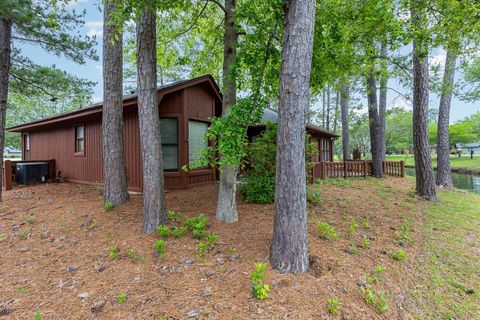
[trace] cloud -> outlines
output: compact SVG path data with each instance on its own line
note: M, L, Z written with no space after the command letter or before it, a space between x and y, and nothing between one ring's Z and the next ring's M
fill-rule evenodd
M85 24L87 28L87 35L90 37L96 36L98 38L102 36L103 34L103 21L87 21Z

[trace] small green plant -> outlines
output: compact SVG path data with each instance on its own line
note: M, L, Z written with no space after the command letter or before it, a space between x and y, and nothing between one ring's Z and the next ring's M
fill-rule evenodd
M375 269L375 273L380 274L382 274L384 272L384 268L380 265L376 265Z
M320 191L312 188L308 188L310 189L307 189L307 201L314 204L322 204L322 200L321 193Z
M369 222L367 217L364 217L362 220L362 224L364 228L365 229L369 229L370 227Z
M334 240L338 238L339 237L339 233L331 226L327 223L325 223L319 222L317 225L317 229L319 230L320 234L320 238L327 240Z
M35 216L36 215L32 214L27 217L27 221L29 224L33 224L35 221Z
M7 235L3 233L0 233L0 243L1 243L7 240Z
M98 222L97 220L93 218L92 220L91 218L90 224L90 228L93 229L97 228L98 226Z
M114 246L110 248L109 252L109 256L110 260L112 260L113 261L118 259L119 257L119 251L118 247Z
M363 248L368 249L370 245L370 243L368 237L363 237L362 242L362 244Z
M213 248L218 238L218 236L212 233L209 233L206 238L206 242L209 249Z
M406 256L405 252L401 249L398 250L393 252L388 253L390 254L388 255L393 259L397 261L402 261L404 260Z
M105 210L109 211L113 209L113 205L112 202L108 201L105 201L103 206Z
M203 259L205 260L206 255L208 252L208 247L207 243L203 242L199 242L196 247L199 252L197 256L199 259Z
M402 247L406 245L409 239L409 233L410 221L406 220L405 220L403 224L401 225L399 229L396 233L396 243Z
M39 311L35 311L37 312L34 314L34 320L42 320L42 316L40 312Z
M359 250L356 244L355 243L351 243L348 249L348 253L353 254L358 254L359 252Z
M171 230L171 234L172 234L174 238L179 238L186 235L187 229L187 227L173 227Z
M160 257L164 257L165 253L165 240L161 239L157 239L155 243L155 248L159 256Z
M378 313L381 314L387 311L388 309L389 308L387 299L384 293L382 292L380 292L380 293L377 297L375 305L377 307L375 308Z
M123 294L118 295L117 298L119 304L121 305L126 303L127 299L127 295L122 293Z
M339 309L339 300L337 299L330 299L326 302L328 303L327 309L329 313L334 315L338 313Z
M17 289L18 292L23 293L27 293L29 289L25 287L21 287Z
M133 250L129 250L128 252L127 250L126 256L134 263L136 263L138 259L138 258L134 251Z
M356 231L359 227L358 223L354 220L352 220L350 225L349 228L349 233L352 238L355 235Z
M169 210L167 214L168 216L168 220L172 222L177 222L180 218L182 214L181 212L173 211L174 210Z
M30 229L28 228L21 228L19 231L19 235L21 239L25 240L29 237L30 233Z
M388 301L384 293L380 292L379 294L375 294L371 289L371 285L367 285L365 288L361 288L362 294L363 292L364 299L367 304L375 306L375 310L380 314L386 312L388 309Z
M267 298L270 290L268 285L263 282L268 278L265 274L266 264L264 263L256 263L255 266L255 271L250 274L251 278L252 294L256 299L263 300Z
M228 250L229 253L232 254L236 253L237 251L238 250L234 247L230 247Z
M159 225L156 229L156 233L163 239L165 239L167 238L169 234L169 230L167 226L163 225Z
M375 303L375 296L372 290L371 289L371 285L367 285L364 289L362 286L361 290L363 294L365 302L370 305L374 305Z
M191 230L193 234L196 239L200 239L205 235L206 231L206 223L208 219L207 217L200 215L185 220L185 225Z
M79 192L83 194L84 193L86 192L85 186L84 185L80 185L79 188Z

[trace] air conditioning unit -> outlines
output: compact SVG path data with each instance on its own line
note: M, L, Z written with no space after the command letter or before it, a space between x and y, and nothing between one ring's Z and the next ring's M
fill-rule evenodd
M29 163L16 163L16 180L17 184L25 185L31 183L44 183L48 181L49 175L49 167L48 163L44 162L33 162Z

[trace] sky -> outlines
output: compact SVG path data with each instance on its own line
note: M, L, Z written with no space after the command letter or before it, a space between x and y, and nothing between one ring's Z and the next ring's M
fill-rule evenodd
M46 65L55 65L59 68L79 77L96 82L93 95L93 102L103 101L102 67L102 44L103 14L99 11L98 6L99 0L70 0L69 6L72 10L81 11L86 10L85 24L83 30L87 36L96 36L97 42L96 50L100 58L99 61L88 60L85 65L79 65L69 60L62 56L57 56L47 53L39 47L25 44L14 44L14 46L21 48L24 54L39 64ZM465 103L454 97L452 100L451 115L450 119L452 123L476 112L480 111L480 101L475 103ZM408 90L403 87L394 79L390 79L389 83L389 87L393 89L388 91L388 96L387 109L396 106L411 110L411 102L403 98L395 91L404 92ZM445 58L445 52L441 50L437 50L430 58L431 64L439 63L443 65ZM439 97L432 93L430 96L430 108L438 108L439 102ZM366 98L364 103L366 106Z

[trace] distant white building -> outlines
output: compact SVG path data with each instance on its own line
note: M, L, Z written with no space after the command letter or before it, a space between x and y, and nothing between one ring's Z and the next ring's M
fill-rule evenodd
M474 142L476 143L471 143L463 145L460 146L460 149L462 149L462 153L465 154L470 154L473 149L474 154L479 155L480 153L480 142Z

